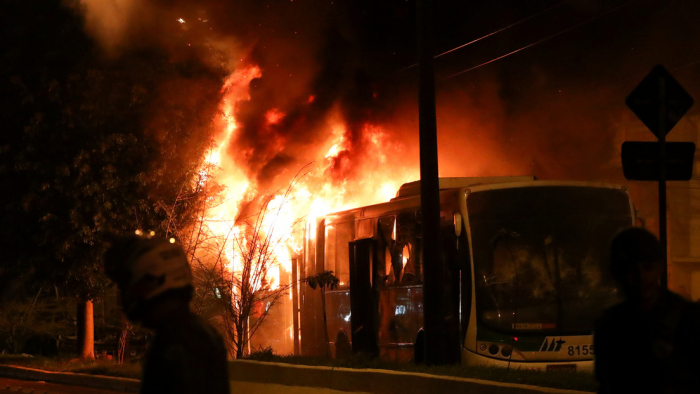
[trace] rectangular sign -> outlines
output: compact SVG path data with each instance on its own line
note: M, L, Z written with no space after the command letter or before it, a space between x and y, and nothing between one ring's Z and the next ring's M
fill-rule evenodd
M659 147L659 142L643 142L629 141L622 144L622 158L623 170L625 178L629 180L654 181L658 181L660 172ZM692 179L695 144L690 142L666 142L666 155L667 159L666 180L675 181L689 180Z

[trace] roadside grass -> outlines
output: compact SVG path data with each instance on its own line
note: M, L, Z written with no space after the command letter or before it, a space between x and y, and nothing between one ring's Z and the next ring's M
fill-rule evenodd
M361 356L354 356L350 358L340 360L323 358L294 356L283 356L274 354L270 349L264 349L253 353L246 359L258 361L276 362L300 365L366 369L381 369L388 370L477 379L499 382L525 384L544 387L575 390L591 392L596 392L599 386L593 374L581 372L548 372L528 370L506 369L491 367L468 367L459 365L437 366L418 365L410 363L399 364Z
M66 356L52 357L35 356L31 357L16 355L10 355L2 354L0 357L0 364L25 367L57 372L67 372L130 378L136 379L140 379L142 374L140 362L127 362L123 364L117 364L116 361L102 359L88 360L71 358Z

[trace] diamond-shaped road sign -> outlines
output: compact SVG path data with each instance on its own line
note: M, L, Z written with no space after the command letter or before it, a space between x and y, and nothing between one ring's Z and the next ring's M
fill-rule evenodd
M659 192L659 238L662 254L663 269L661 277L661 285L667 288L667 273L666 269L667 241L666 180L688 180L692 175L692 166L695 147L693 143L666 143L666 136L693 104L693 99L668 72L663 66L659 65L651 71L627 98L626 104L651 131L659 139L658 143L628 142L623 143L622 157L624 174L627 179L640 180L658 180Z
M626 99L626 104L638 117L656 136L660 138L660 105L665 102L665 115L663 132L665 136L693 105L693 99L662 65L657 65L641 82Z
M623 143L621 152L624 177L629 180L656 181L660 179L660 157L659 142L643 142L629 141ZM666 142L667 159L666 164L666 180L675 181L690 180L693 172L693 164L695 148L695 144L691 142Z

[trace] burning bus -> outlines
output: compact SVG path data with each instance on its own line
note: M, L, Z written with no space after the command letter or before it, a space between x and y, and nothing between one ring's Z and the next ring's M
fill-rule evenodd
M604 309L619 301L618 290L606 267L608 242L619 229L633 225L634 213L626 187L596 183L536 180L532 177L491 177L487 178L441 178L440 185L442 255L450 276L444 285L450 301L446 333L454 342L463 364L538 369L592 370L595 351L592 339L593 322ZM325 342L320 292L303 285L294 288L293 310L300 312L294 317L293 338L297 351L303 355L325 355L327 346L334 358L345 353L341 347L350 342L353 351L371 352L386 360L409 361L420 355L421 349L416 347L423 323L423 266L436 263L421 253L420 182L403 184L392 201L328 214L308 229L304 251L295 261L295 276L309 277L325 270L333 271L340 280L338 288L325 292L325 303L329 344Z

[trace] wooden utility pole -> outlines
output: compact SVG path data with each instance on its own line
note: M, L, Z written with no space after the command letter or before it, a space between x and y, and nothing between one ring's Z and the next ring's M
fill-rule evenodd
M447 363L447 342L445 334L446 301L443 291L447 279L440 248L440 214L435 91L432 40L432 0L417 0L417 31L419 66L419 123L421 195L422 226L423 298L424 307L425 357L428 366Z

